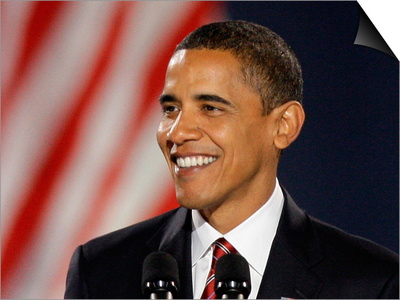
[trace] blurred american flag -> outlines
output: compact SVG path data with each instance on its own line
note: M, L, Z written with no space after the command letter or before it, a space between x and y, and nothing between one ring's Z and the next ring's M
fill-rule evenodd
M62 298L69 261L75 248L89 239L143 220L178 206L167 166L156 142L155 136L161 113L157 99L162 90L166 66L175 47L189 32L205 23L226 19L224 2L156 1L102 2L92 1L61 1L55 2L1 1L1 132L2 136L1 163L1 227L2 231L1 284L2 298Z

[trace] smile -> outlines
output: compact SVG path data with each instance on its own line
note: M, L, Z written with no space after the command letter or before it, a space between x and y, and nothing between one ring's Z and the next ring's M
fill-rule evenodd
M192 156L190 157L180 157L176 159L176 164L181 168L186 168L198 166L207 165L212 163L218 158L211 156Z

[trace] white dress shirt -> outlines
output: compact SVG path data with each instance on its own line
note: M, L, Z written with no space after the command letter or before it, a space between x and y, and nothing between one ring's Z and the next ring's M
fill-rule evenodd
M249 263L251 280L251 291L248 299L255 299L258 293L262 278L268 259L272 243L276 233L283 206L283 194L279 184L277 178L275 188L269 200L263 206L247 219L232 230L224 235L220 233L205 221L198 210L192 210L192 247L191 251L192 263L193 293L194 299L200 299L203 292L212 261L212 243L220 237L224 237Z

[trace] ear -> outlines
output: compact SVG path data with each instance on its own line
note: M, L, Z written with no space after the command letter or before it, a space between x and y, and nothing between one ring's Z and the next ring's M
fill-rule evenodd
M278 130L274 138L274 144L278 149L282 150L288 147L299 135L305 120L305 114L304 110L302 106L299 102L295 101L291 101L286 103L275 109L276 116L277 128Z

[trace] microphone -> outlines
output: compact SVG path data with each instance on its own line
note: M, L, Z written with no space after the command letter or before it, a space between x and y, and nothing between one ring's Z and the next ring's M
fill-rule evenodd
M173 256L165 252L151 252L145 259L143 264L142 281L142 293L149 299L172 299L177 296L180 286L178 265Z
M219 259L216 265L215 272L215 287L216 295L218 299L247 299L251 291L250 272L248 263L244 257L237 254L231 253L223 256Z

